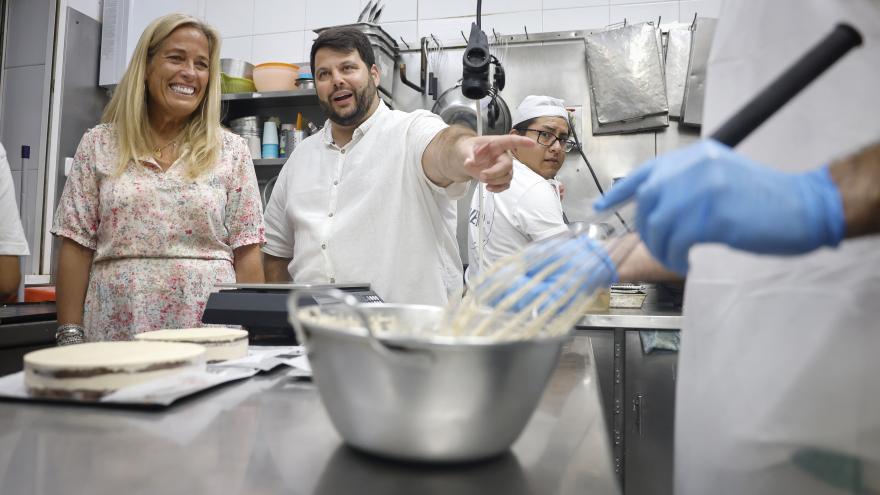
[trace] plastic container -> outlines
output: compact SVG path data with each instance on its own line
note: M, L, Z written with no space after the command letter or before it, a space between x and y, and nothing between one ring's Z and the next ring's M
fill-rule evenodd
M298 89L315 89L315 83L313 77L311 73L300 73L298 78L296 82Z
M24 302L56 302L56 290L55 286L39 286L37 287L26 287L24 290Z
M256 134L249 134L244 136L248 141L248 145L252 160L255 159L262 159L262 150L261 141L260 137Z
M296 81L298 77L298 65L278 62L270 62L257 65L253 71L254 81L257 91L262 92L290 91L296 89Z
M263 137L262 142L262 158L267 159L278 158L279 154L278 133L275 121L269 120L264 123Z

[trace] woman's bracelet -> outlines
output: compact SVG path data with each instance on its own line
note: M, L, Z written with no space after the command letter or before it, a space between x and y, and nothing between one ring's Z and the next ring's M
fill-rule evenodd
M60 346L83 343L85 341L84 336L84 326L77 324L63 324L58 327L55 334L56 345Z

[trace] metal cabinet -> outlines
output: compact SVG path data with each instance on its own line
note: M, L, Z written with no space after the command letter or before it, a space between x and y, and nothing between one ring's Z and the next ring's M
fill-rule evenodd
M670 286L650 286L642 309L615 309L586 315L577 325L576 332L589 335L594 353L600 392L613 455L614 469L624 493L628 495L663 495L673 493L673 448L677 351L654 350L647 353L643 350L640 332L649 330L676 331L681 328L681 289Z
M675 389L677 353L669 351L655 351L646 354L641 347L640 329L622 328L603 328L579 326L577 331L589 334L594 352L600 393L612 451L615 472L626 495L663 495L672 493Z
M623 408L624 424L623 445L625 462L624 471L625 494L672 494L675 387L677 352L657 350L645 355L641 345L640 332L636 330L624 330L623 335L625 354L625 378L623 382Z

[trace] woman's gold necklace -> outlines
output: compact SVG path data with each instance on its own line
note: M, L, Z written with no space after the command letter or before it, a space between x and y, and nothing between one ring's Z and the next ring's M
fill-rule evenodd
M163 159L163 151L170 146L172 147L172 152L176 148L177 144L176 140L172 140L167 143L154 149L154 154L157 159Z

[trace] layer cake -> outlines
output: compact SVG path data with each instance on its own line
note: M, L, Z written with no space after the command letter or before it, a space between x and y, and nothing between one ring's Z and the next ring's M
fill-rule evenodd
M223 327L202 327L198 328L158 330L135 334L135 339L141 341L166 342L177 342L197 344L206 347L206 361L210 363L246 357L248 349L248 332L243 330Z
M58 347L30 352L24 358L25 385L30 394L37 397L58 398L69 398L94 401L123 387L137 384L174 374L189 371L203 371L205 367L205 348L195 344L131 341L127 342L96 342Z

